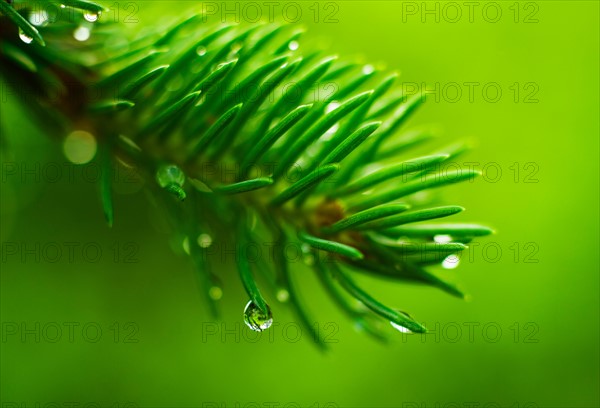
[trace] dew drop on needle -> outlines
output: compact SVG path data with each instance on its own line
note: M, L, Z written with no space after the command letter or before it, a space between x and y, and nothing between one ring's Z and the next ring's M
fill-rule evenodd
M267 304L267 314L263 313L257 305L251 301L249 301L246 306L244 312L244 322L251 330L260 332L269 328L273 324L273 319L270 307Z

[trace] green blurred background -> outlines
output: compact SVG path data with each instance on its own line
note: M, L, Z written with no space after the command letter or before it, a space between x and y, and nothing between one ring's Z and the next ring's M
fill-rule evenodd
M256 340L240 321L246 298L230 264L223 265L222 321L213 323L197 290L190 262L173 252L165 226L153 221L152 207L137 183L122 183L116 201L116 223L112 231L105 228L95 188L76 168L72 179L65 174L74 167L66 164L55 183L50 163L65 164L60 147L31 123L27 113L9 96L2 100L2 125L12 149L2 168L1 393L2 406L66 406L219 407L309 406L314 407L599 407L599 317L598 94L599 9L597 1L475 2L473 10L464 3L370 1L298 2L309 39L321 41L334 53L357 56L400 72L403 83L439 84L439 101L433 94L409 125L433 123L443 129L439 146L467 137L477 141L477 148L459 161L486 164L487 178L446 189L446 202L468 208L456 220L484 222L499 232L471 248L455 274L473 298L465 303L433 289L362 279L362 283L383 300L410 312L434 332L426 336L391 333L393 342L385 346L356 331L350 322L330 303L309 272L299 277L309 308L332 343L332 352L323 356L305 337L297 341L295 318L283 305L273 305L277 325ZM132 31L201 9L203 2L162 2L118 3L122 13L136 12ZM59 262L11 254L13 244L52 249L56 243L63 253ZM41 178L15 176L6 163L35 171ZM85 259L84 247L92 259L98 247L103 251L97 263ZM488 97L499 87L503 96L495 103ZM68 243L76 243L73 260L67 258ZM466 83L478 83L471 100ZM280 19L284 2L274 10ZM454 98L457 83L463 96ZM439 8L438 16L423 12Z

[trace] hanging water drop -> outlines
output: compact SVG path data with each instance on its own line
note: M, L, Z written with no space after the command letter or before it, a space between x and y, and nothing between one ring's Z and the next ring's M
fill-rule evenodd
M178 166L174 165L164 165L160 167L157 173L157 180L160 186L164 188L170 184L174 183L178 185L183 185L185 180L185 176L182 170Z
M457 267L459 265L460 259L457 254L453 254L448 256L444 259L442 263L442 267L446 269L453 269Z
M392 321L390 321L390 324L397 330L403 333L413 333L411 330L399 324ZM397 312L412 320L412 317L407 313L400 311Z
M436 243L447 243L452 241L452 237L449 235L441 234L437 234L439 235L435 235L433 238Z
M390 323L394 328L403 333L412 333L412 331L405 327L393 322L390 322Z
M170 164L172 165L164 165L159 168L156 174L156 178L159 185L161 187L168 191L174 195L180 200L182 201L186 198L186 194L182 187L185 181L185 175L181 169L178 166Z
M244 321L247 326L252 330L260 332L269 328L273 324L273 319L270 307L266 304L267 311L266 315L262 312L258 306L251 301L249 301L246 306L244 312Z
M22 41L27 44L28 44L32 43L33 39L33 38L24 33L22 29L20 27L19 30L19 36Z
M84 17L86 21L91 22L96 22L99 18L101 13L99 12L94 12L88 11L84 13Z
M207 51L206 47L202 46L198 46L196 49L196 52L198 56L203 56L205 55Z
M47 25L49 19L48 12L44 10L35 10L37 11L33 11L29 16L29 19L30 23L36 26L43 26Z

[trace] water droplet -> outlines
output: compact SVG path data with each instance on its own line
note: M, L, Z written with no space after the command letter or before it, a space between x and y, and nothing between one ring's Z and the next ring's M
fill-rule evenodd
M367 75L373 73L375 69L373 65L368 64L368 65L363 66L362 71L363 74Z
M411 330L401 325L391 321L390 323L394 328L403 333L413 333ZM412 320L412 318L408 313L401 311L399 311L397 312L403 315Z
M66 7L66 5L62 4L61 3L60 8L65 9Z
M95 156L97 148L97 143L95 137L91 134L82 130L76 130L69 134L66 138L63 144L63 151L67 159L73 163L78 164L84 164L90 162Z
M88 11L84 13L84 17L86 21L91 22L96 22L99 18L101 13L99 12L94 12Z
M249 301L246 306L244 312L244 321L248 327L252 330L260 332L269 328L273 324L273 319L271 311L269 306L267 305L267 312L266 316L252 301Z
M452 237L449 235L435 235L434 237L434 241L437 243L447 243L452 241Z
M288 290L284 289L285 288L281 288L277 290L276 296L278 301L283 303L287 302L289 298L289 294Z
M84 26L80 26L74 31L73 35L76 40L82 42L87 41L90 37L91 32L89 28Z
M178 166L174 165L162 165L157 172L157 180L160 186L164 188L171 184L176 184L180 186L184 184L185 176L182 170Z
M212 237L208 234L203 233L198 236L197 241L198 245L202 248L207 248L211 246L213 242Z
M202 46L198 46L196 50L197 55L199 56L203 56L205 55L207 51L206 47Z
M208 293L210 298L214 300L218 300L222 298L223 294L223 293L222 289L218 286L212 286L209 290L209 292Z
M460 259L457 254L453 254L448 256L444 259L442 263L442 267L446 269L453 269L457 267L459 265Z
M22 29L20 27L19 30L19 36L22 41L27 44L28 44L32 43L33 39L33 38L24 33Z
M299 47L299 43L296 41L290 41L288 45L288 48L292 51L294 51L298 49Z
M412 331L396 323L392 322L389 323L394 327L394 328L403 333L412 333Z
M35 11L34 11L29 15L29 19L30 23L36 26L43 26L47 24L49 19L48 14L46 10L37 10Z
M159 168L156 174L156 178L159 186L165 189L173 194L181 200L184 200L186 196L185 192L182 187L185 181L185 175L181 169L178 166L171 164L167 165L164 165Z

